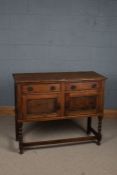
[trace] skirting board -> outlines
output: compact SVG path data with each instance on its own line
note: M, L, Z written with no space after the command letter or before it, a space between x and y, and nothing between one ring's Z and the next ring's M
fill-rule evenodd
M15 107L13 106L0 106L0 116L15 116Z
M13 106L0 106L0 117L5 116L13 116L14 118L15 114L15 107ZM117 117L117 109L105 109L104 112L104 117L111 117L112 118L113 117Z

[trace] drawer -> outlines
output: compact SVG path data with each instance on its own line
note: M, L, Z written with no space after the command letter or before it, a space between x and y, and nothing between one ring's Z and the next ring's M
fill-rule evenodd
M22 85L22 87L21 88L23 93L44 93L55 92L59 92L60 90L60 84L30 84L26 85Z
M74 91L85 90L98 89L99 87L99 86L98 82L77 82L79 83L76 82L74 83L68 83L66 86L66 90L69 91Z

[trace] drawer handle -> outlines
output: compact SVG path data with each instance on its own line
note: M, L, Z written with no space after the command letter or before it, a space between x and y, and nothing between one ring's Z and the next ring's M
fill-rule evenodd
M96 88L97 86L97 84L93 84L92 87L92 88Z
M56 90L56 87L55 86L51 86L50 89L52 91Z
M29 91L33 91L33 87L30 86L26 89Z
M74 85L72 85L71 88L71 90L76 90L77 87Z

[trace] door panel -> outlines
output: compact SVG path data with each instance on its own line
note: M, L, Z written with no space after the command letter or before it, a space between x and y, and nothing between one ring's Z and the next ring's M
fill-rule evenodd
M38 99L34 100L36 99L31 99L27 100L27 114L33 114L31 115L35 114L37 115L40 114L38 115L45 114L56 113L56 109L57 99L55 98L51 98L47 99Z
M40 118L45 117L45 118L48 117L56 117L60 116L60 96L57 94L47 95L49 94L45 95L45 94L43 95L23 95L22 101L23 105L22 104L23 108L23 118L28 119Z
M97 112L97 108L98 104L97 106L98 100L98 96L93 94L94 95L90 94L85 96L80 96L76 94L67 94L65 100L66 106L65 111L65 115L72 115L85 114L89 114L87 113L92 114L90 113L95 114Z

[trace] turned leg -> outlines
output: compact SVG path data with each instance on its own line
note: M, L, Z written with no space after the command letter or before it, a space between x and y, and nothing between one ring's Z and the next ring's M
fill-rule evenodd
M91 127L92 119L91 117L88 117L87 122L87 134L89 135L91 131L90 132Z
M102 137L101 131L102 127L102 121L103 117L102 116L98 116L98 133L97 137L98 141L97 139L97 145L100 145Z
M15 133L16 141L18 141L19 140L18 135L18 124L16 116L15 117Z
M18 136L19 146L20 154L23 154L23 136L22 131L23 123L18 123Z

